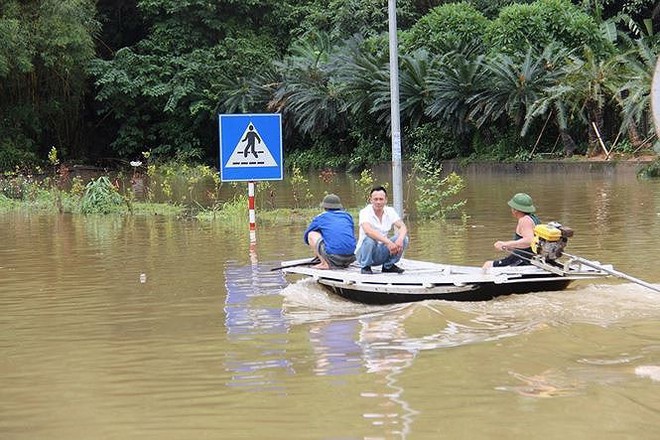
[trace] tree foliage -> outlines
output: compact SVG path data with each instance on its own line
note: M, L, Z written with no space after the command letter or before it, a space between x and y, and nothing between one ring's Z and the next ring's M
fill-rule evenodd
M527 4L513 4L502 9L496 19L490 24L485 37L491 51L512 55L523 56L531 46L539 53L547 46L553 44L571 50L579 49L584 45L591 47L598 55L612 49L601 32L597 23L593 18L568 0L538 0L533 3Z
M85 65L95 55L93 39L99 28L95 15L94 1L88 0L38 0L25 1L5 0L0 3L0 67L0 144L3 148L4 166L18 165L45 156L52 145L58 145L63 150L79 156L84 156L82 135L86 85Z
M405 51L423 48L434 54L443 54L468 41L481 43L489 20L479 11L465 1L458 3L447 3L433 9L416 23L402 36L402 45Z
M389 81L388 12L382 0L0 0L0 169L46 160L47 153L55 145L63 161L92 161L108 156L130 161L148 150L158 156L195 158L216 166L218 112L282 113L286 155L309 165L326 163L350 168L389 158L391 102ZM659 49L660 9L653 0L509 0L448 2L441 0L399 0L397 15L400 42L399 81L404 155L423 147L436 160L495 151L527 158L561 139L566 153L595 147L594 123L605 140L624 133L630 143L642 146L653 132L650 122L650 72Z

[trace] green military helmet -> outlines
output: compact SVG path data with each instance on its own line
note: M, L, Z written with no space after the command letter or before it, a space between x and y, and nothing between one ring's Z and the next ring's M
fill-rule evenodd
M339 210L343 209L340 199L337 195L333 194L327 194L324 198L320 205L321 208L329 210Z
M532 197L525 193L517 193L508 201L508 205L512 208L521 212L526 213L533 213L537 210L533 204Z

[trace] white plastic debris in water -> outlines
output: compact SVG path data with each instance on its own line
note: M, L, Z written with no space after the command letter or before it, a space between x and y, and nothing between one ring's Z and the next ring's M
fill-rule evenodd
M140 283L146 283L147 279L147 277L145 273L141 273L139 279L140 279Z

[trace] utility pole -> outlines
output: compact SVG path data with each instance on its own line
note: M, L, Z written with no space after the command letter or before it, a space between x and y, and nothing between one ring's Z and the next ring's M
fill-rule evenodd
M396 0L388 0L389 41L390 73L391 113L391 131L392 165L393 193L393 202L395 210L403 217L402 163L401 154L400 113L399 106L399 88L397 26L396 19Z
M660 143L660 58L659 58L656 65L654 76L652 82L651 98L652 100L652 114L653 112L656 134L657 138L657 142ZM660 154L660 151L656 151L656 153Z

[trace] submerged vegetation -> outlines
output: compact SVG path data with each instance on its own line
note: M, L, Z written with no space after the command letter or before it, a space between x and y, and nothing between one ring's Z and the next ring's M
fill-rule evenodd
M415 168L417 184L416 189L418 193L418 199L416 200L417 216L422 219L439 220L446 220L448 217L459 216L466 220L466 214L461 210L467 201L465 199L461 200L456 200L465 186L464 178L453 172L442 178L442 165L429 162L426 163L416 163Z
M90 181L85 188L80 204L80 212L83 214L107 214L118 211L124 203L123 202L128 200L120 195L116 187L114 187L107 176L102 176L95 180ZM131 209L129 204L129 210Z
M134 162L132 174L120 172L84 179L78 175L71 177L68 169L58 166L52 174L27 175L17 172L3 174L0 178L0 211L25 210L32 212L61 213L88 215L171 215L207 221L217 221L232 225L245 224L248 202L244 186L237 183L221 183L216 172L205 166L192 166L172 162L143 164ZM466 200L460 200L460 194L465 187L464 179L454 173L442 177L442 166L424 165L419 161L405 180L416 183L415 200L416 216L423 219L442 221L459 217L465 220L466 216L461 210ZM284 186L290 188L291 206L276 207L276 191L271 182L259 182L257 219L263 223L284 224L305 223L319 213L318 203L328 191L318 194L312 193L308 174L297 169L285 178ZM344 204L347 210L357 216L358 211L368 200L369 193L374 186L380 185L371 169L364 169L356 179L349 179L350 192L357 195L351 206ZM337 174L333 169L323 169L318 176L326 187L333 185Z

